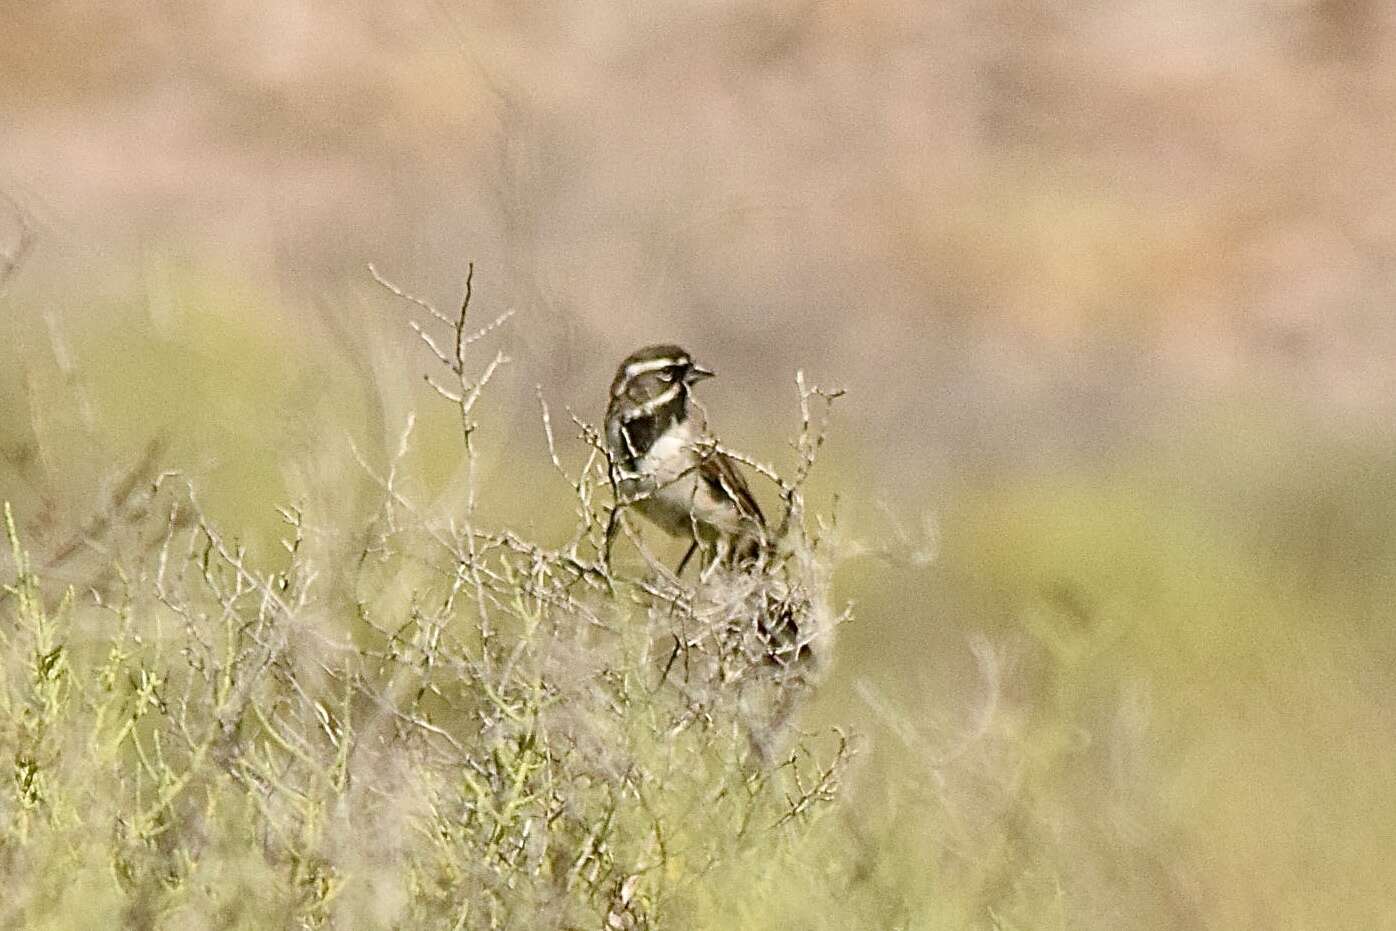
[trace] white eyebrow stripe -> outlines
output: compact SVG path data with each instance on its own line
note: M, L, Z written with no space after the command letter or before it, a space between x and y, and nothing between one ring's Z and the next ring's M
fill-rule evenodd
M644 361L637 361L626 366L625 371L626 378L632 378L637 375L646 372L688 364L690 360L686 355L674 358L668 357Z
M677 383L660 394L636 406L635 410L631 412L625 417L626 421L637 419L638 417L651 415L657 410L674 399L682 388L681 383Z

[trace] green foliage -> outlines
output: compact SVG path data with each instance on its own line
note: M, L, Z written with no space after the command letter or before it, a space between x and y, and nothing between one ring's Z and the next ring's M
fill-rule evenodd
M145 455L99 504L107 512L76 523L84 548L110 548L107 562L79 560L67 545L47 546L39 563L82 578L87 591L54 596L33 567L8 505L5 514L15 576L6 593L0 701L0 755L9 769L0 815L0 853L9 883L0 921L29 927L70 927L120 916L133 927L393 926L487 928L644 928L685 924L705 899L704 877L739 863L794 863L806 832L834 804L852 747L840 731L819 739L791 730L791 717L814 670L774 660L759 631L763 611L797 611L807 638L833 625L818 539L806 531L799 484L782 486L791 517L781 556L757 573L709 572L682 583L640 548L610 561L611 508L594 429L580 423L582 463L570 471L553 458L571 490L575 527L560 548L482 524L475 474L478 437L474 406L498 361L471 383L459 356L454 365L456 424L466 442L460 506L438 512L420 502L433 483L408 465L412 420L385 466L357 454L359 469L322 491L330 501L366 494L375 501L361 526L349 515L282 508L284 555L265 562L217 529L190 482ZM819 441L805 430L797 482L807 473Z
M682 660L671 685L660 686L665 630L683 605L647 608L609 594L608 586L634 591L630 580L564 571L568 561L530 544L481 543L482 552L442 562L436 584L424 584L393 612L382 600L354 605L357 624L335 619L320 598L296 513L289 568L261 573L202 519L181 520L189 500L155 488L171 502L166 537L114 599L80 610L70 592L50 607L6 511L17 576L7 592L0 743L8 768L0 846L10 884L3 920L30 927L122 913L133 926L321 926L334 921L464 927L650 927L688 911L703 875L735 860L791 858L806 827L832 802L849 747L841 740L813 751L803 740L768 763L751 748L765 721L755 708L798 686L732 654L704 672L699 654ZM379 555L356 581L373 589L397 562Z
M8 425L1 487L13 498L0 617L0 924L28 927L848 928L958 929L1388 927L1396 781L1389 696L1396 688L1390 595L1396 591L1396 456L1256 409L1216 416L1098 468L976 478L897 505L893 517L866 517L854 467L822 474L847 502L838 525L803 527L787 543L785 562L757 582L675 583L644 548L653 537L623 535L609 569L601 558L609 493L583 421L505 450L488 404L463 411L389 382L360 386L327 364L322 374L291 372L304 348L247 347L232 365L190 364L191 347L241 340L220 331L182 334L244 301L195 283L158 344L132 336L75 333L73 379L35 360L24 403L5 397L0 409L44 422L30 432ZM853 599L857 618L840 628L831 670L816 686L752 662L737 622L765 597L796 592L827 629L839 619L833 605ZM189 403L165 414L165 445L150 452L120 368L84 376L96 347L119 336L141 369L164 366L186 384ZM308 383L356 398L336 419L316 407L314 423L280 423ZM479 385L478 369L449 370L438 382L459 399ZM95 431L73 410L75 380L89 393ZM938 512L927 539L904 530ZM463 456L462 428L472 426L472 456Z

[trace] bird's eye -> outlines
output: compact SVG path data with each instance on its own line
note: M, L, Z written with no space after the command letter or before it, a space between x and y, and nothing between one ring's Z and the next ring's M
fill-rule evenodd
M674 369L662 369L658 374L660 379L664 382L668 383L674 381L676 376Z

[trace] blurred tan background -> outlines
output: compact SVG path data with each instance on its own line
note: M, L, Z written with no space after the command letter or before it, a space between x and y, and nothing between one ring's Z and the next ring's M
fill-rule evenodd
M370 260L407 286L449 303L469 258L478 262L486 309L518 307L530 378L582 395L603 385L612 360L645 340L675 337L714 361L729 401L768 396L769 374L798 366L854 389L861 439L896 450L907 469L1037 450L1091 454L1171 398L1255 388L1281 392L1321 415L1387 422L1393 396L1392 262L1396 257L1396 80L1392 12L1386 3L1332 0L1306 3L803 3L459 4L73 2L12 6L2 15L0 184L38 219L36 254L15 290L83 275L89 291L159 290L158 263L211 264L297 304L326 296L342 318Z
M130 456L156 433L183 467L207 470L224 519L255 523L317 475L283 462L345 431L330 413L348 405L385 450L401 428L405 394L363 398L367 382L415 384L431 361L403 324L412 312L371 283L365 265L449 308L473 259L479 319L517 311L495 342L515 359L493 396L500 471L543 462L533 389L596 419L616 360L644 342L678 340L720 373L704 397L733 444L779 461L794 424L793 371L844 388L823 490L839 493L865 541L901 552L852 560L839 585L860 606L834 669L827 719L857 718L874 746L848 835L895 858L846 903L904 901L878 927L963 926L1143 928L1392 928L1391 864L1396 862L1396 636L1391 632L1396 484L1396 8L1377 0L1241 2L631 2L625 3L69 2L0 10L0 204L0 253L13 254L27 227L31 248L1 287L0 439L15 468L0 474L0 492L21 499L32 458L85 492L77 436L101 432ZM967 643L984 635L1003 656L1003 700L982 749L921 772L872 694L903 707L923 738L953 745L984 678ZM446 414L420 429L454 463Z

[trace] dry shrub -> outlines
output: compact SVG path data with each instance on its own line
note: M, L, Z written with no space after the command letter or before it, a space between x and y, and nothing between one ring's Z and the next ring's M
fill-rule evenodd
M113 582L56 595L45 588L6 509L15 573L3 601L0 752L10 773L0 800L0 857L8 883L0 920L29 927L78 924L119 914L139 927L388 926L641 928L681 924L686 904L717 865L788 855L811 819L832 804L851 748L841 733L816 739L793 726L799 700L812 686L835 623L825 556L805 514L801 491L823 434L808 409L823 394L800 383L803 420L795 479L758 467L778 483L786 506L778 553L752 573L709 572L696 582L677 579L644 550L629 560L613 553L608 528L628 529L607 494L608 464L594 428L575 417L582 464L564 469L546 404L542 415L553 460L573 490L578 523L563 546L544 546L513 530L480 526L473 477L476 405L503 355L469 376L468 294L458 315L432 314L418 330L451 376L433 385L458 408L466 457L466 492L455 514L428 513L397 466L409 449L410 429L386 471L361 460L382 498L367 528L335 527L286 508L286 555L277 566L260 565L208 518L189 480L153 469L121 496L132 550L112 562Z

